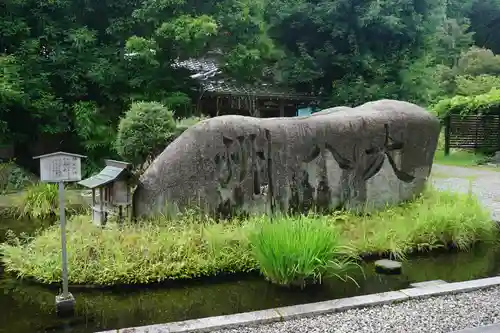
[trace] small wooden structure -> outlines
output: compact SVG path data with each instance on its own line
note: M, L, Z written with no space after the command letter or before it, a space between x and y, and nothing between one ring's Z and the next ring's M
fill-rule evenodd
M123 221L123 209L129 217L129 208L132 202L130 181L132 177L131 170L131 164L126 162L111 160L105 160L106 166L100 173L89 178L83 180L77 183L92 190L92 216L94 223L102 226L106 223L108 214L115 214L118 209L119 220ZM99 190L99 197L97 200L96 191Z
M450 114L444 118L445 134L445 155L449 154L451 148L456 148L480 150L488 152L494 152L500 150L500 114L468 115Z

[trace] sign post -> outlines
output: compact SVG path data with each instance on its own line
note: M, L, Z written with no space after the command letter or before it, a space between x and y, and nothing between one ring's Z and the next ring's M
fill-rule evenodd
M82 155L61 152L54 153L33 157L40 160L40 178L42 182L58 183L61 239L62 261L62 294L56 296L56 310L59 316L71 316L74 312L75 299L68 289L68 270L67 257L66 234L66 222L65 209L64 186L64 182L73 182L81 180L81 159L86 157Z
M69 298L68 283L67 254L66 235L66 222L65 209L64 188L64 184L61 180L58 184L59 195L60 219L61 242L62 252L62 286L63 284L62 299L66 300Z

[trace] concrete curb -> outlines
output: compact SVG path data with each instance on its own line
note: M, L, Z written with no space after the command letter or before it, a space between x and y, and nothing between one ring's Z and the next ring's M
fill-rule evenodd
M479 327L469 328L462 330L454 332L451 333L499 333L500 331L500 324L492 324L494 325L490 325Z
M171 333L208 332L215 330L263 324L332 313L358 308L380 305L409 300L472 291L500 285L500 276L488 278L455 283L429 284L421 284L421 287L411 288L388 292L340 299L329 301L292 306L223 316L219 316L162 324L106 331L101 333Z

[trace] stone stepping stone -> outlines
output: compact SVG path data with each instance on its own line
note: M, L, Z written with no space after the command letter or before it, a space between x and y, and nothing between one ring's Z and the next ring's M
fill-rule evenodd
M415 283L411 283L410 286L414 288L423 288L431 286L442 285L442 284L446 284L449 283L443 280L431 280L429 281L419 282Z
M400 262L386 259L383 259L375 261L375 270L377 273L384 274L401 274L402 268L402 263Z

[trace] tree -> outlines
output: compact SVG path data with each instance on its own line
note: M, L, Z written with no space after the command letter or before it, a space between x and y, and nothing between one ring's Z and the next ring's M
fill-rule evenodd
M329 98L329 105L356 104L379 98L397 98L425 104L454 93L476 93L496 84L498 73L494 53L500 49L494 34L497 21L494 14L500 12L500 0L451 0L446 2L430 0L227 0L202 2L193 0L62 0L45 1L24 0L4 0L0 5L0 123L1 143L15 142L21 164L36 167L31 159L33 146L47 141L46 149L67 149L87 155L94 167L105 157L112 157L116 152L113 148L119 119L134 101L156 101L174 112L176 117L190 117L193 98L197 92L188 71L173 66L176 61L206 55L208 51L218 55L225 72L241 82L272 81L292 86L301 91L323 92ZM489 47L493 52L477 49L462 57L461 53L470 46L473 39L481 47Z
M4 132L8 133L10 140L23 148L17 150L30 157L35 142L44 142L46 138L54 137L65 146L73 151L83 150L92 162L110 155L113 141L109 128L114 128L118 118L128 101L130 93L128 63L123 60L123 41L133 31L134 22L129 18L140 0L113 1L87 0L59 0L44 2L32 0L7 0L2 3L0 14L0 48L2 64L8 64L0 80L9 86L9 92L3 94L0 104L0 112ZM55 149L64 147L51 147Z
M261 78L263 70L280 56L272 41L267 34L267 26L264 18L265 0L226 0L214 2L202 2L191 0L171 0L153 1L147 0L134 12L134 16L145 26L144 34L132 37L126 44L129 46L135 45L134 53L139 54L147 61L165 71L174 69L159 64L170 64L177 60L183 60L193 57L203 56L210 52L219 54L223 70L228 74L242 81L255 81Z
M451 97L455 95L472 96L480 94L488 93L491 89L500 87L500 56L494 54L491 50L473 47L461 54L453 67L448 67L444 66L440 67L439 78L438 80L441 84L443 93L441 97Z
M500 53L500 37L498 33L500 26L500 0L474 0L470 8L466 14L470 19L471 23L471 30L474 31L474 41L477 46L490 49L495 53Z
M430 72L437 62L435 53L439 42L443 43L446 36L453 36L454 43L448 46L448 51L453 50L454 54L460 54L463 44L467 42L467 36L462 38L463 23L447 19L447 4L430 0L417 1L371 0L367 1L355 0L277 0L269 3L267 10L267 19L270 23L270 35L286 55L278 64L276 69L282 81L292 83L299 89L304 90L322 91L331 96L330 104L358 104L370 99L383 98L397 98L425 103L431 83L422 81L416 82L424 72ZM443 30L439 39L436 33L439 27ZM409 68L414 69L415 73L410 73Z

